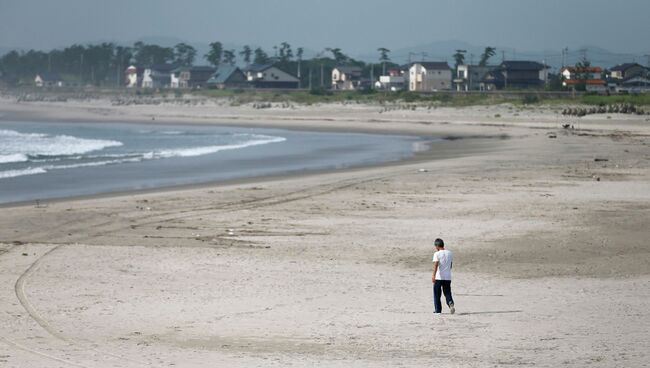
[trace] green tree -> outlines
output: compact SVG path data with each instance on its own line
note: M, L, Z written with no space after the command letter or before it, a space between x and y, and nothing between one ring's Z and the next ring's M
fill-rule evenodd
M332 53L332 55L337 64L342 64L348 61L349 57L342 52L340 48L326 48L327 51Z
M386 75L386 63L390 61L390 57L389 56L390 50L386 48L382 47L377 49L377 50L380 54L380 56L379 60L382 64L383 74L381 75Z
M464 50L459 50L461 49L455 51L457 52L453 55L453 57L455 61L455 69L457 70L459 65L461 65L465 63L465 53L468 51Z
M496 53L496 49L495 47L491 47L487 46L481 55L480 59L479 66L486 66L488 63L489 59L495 55Z
M231 65L235 65L235 61L236 57L235 50L225 50L223 53L223 63Z
M175 45L174 49L175 59L175 64L183 66L191 66L195 59L197 52L195 48L185 43L180 43Z
M209 63L215 66L219 66L221 62L223 54L223 46L221 42L214 42L209 44L210 48L209 52L205 55L205 57Z
M174 51L172 48L162 47L157 45L153 45L145 44L142 42L137 42L134 44L135 56L135 60L137 64L141 65L145 65L162 64L172 62L174 59Z
M247 66L248 65L249 65L251 61L253 51L252 50L250 46L246 45L245 45L239 55L242 56L243 60Z
M254 51L254 63L257 64L264 64L269 63L270 59L268 55L263 49L258 47Z
M591 79L591 65L590 61L584 59L575 64L575 68L574 79L579 82L575 85L575 89L579 91L585 91L586 89L587 80Z
M285 62L290 61L293 57L293 52L291 46L286 42L282 42L280 46L279 53L280 62Z

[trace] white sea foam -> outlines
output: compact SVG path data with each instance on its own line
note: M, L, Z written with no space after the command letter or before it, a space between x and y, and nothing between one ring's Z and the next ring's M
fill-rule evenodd
M140 153L136 152L86 155L85 153L122 145L122 143L116 141L85 139L60 135L56 136L50 136L43 134L26 134L0 129L0 163L11 163L28 162L44 164L43 166L12 170L0 171L0 179L46 173L50 171L89 167L96 167L178 157L193 157L211 154L227 150L232 150L286 141L286 138L273 136L244 134L234 134L233 136L242 142L237 143L163 150ZM4 154L2 152L12 150L23 150L26 153L14 153ZM69 163L77 160L95 160L87 162ZM24 145L19 147L19 141ZM60 164L55 163L65 161Z
M4 171L0 171L0 179L5 178L11 178L20 176L40 174L48 172L45 169L41 168L28 168L26 169L10 170Z
M277 143L286 141L286 138L282 137L278 137L257 135L253 135L251 140L235 144L217 145L178 149L170 150L164 150L156 153L152 153L152 158L191 157L200 156L215 153L226 150L230 150L239 149L272 143Z
M5 156L21 154L29 157L46 156L62 156L83 154L108 148L122 146L121 142L111 140L89 139L75 137L64 135L52 135L28 133L22 133L10 130L0 130L0 156Z
M29 159L27 155L19 153L14 153L16 154L0 154L0 164L5 163L14 163L25 162L29 161Z

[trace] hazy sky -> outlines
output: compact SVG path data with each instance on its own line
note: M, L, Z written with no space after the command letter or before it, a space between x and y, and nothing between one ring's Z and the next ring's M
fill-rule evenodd
M650 53L650 0L456 0L173 0L0 0L0 47L48 48L103 40L132 41L142 37L173 37L192 42L211 42L217 40L228 43L270 46L284 41L316 50L331 46L338 47L351 54L368 52L382 46L395 49L445 40L463 40L475 45L507 46L523 50L560 49L565 46L576 48L585 45L594 45L618 52Z

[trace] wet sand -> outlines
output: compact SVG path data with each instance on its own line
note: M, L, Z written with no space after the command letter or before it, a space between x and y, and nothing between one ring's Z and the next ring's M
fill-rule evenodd
M161 106L115 107L105 101L19 104L0 99L0 113L5 119L106 120L173 122L201 122L273 127L465 137L415 160L392 165L178 188L169 190L21 205L0 209L0 303L5 313L0 318L0 361L8 367L60 367L228 366L421 367L434 365L466 367L521 365L582 367L643 366L648 361L650 293L650 125L646 117L620 115L565 119L552 108L525 109L507 106L382 112L375 106L329 105L258 111L249 107L214 105L183 107ZM432 316L430 270L432 240L442 236L455 255L453 286L458 314ZM562 129L560 124L570 121L577 129Z

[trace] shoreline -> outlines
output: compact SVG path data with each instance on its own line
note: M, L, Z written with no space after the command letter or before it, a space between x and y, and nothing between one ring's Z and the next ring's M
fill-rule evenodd
M478 135L444 129L449 133L442 136L426 135L408 130L398 135L420 138L427 147L424 151L414 152L411 156L397 160L366 164L353 165L345 168L309 169L233 179L208 181L143 189L122 190L100 193L0 203L0 208L13 208L33 205L37 202L41 205L63 202L146 194L158 194L168 192L258 183L341 172L354 172L372 168L412 165L418 163L462 157L484 153L495 149L498 144L493 142L511 139L507 134L489 135ZM23 111L15 115L0 115L0 122L63 123L63 122L96 124L105 123L131 124L212 126L241 128L278 129L301 132L349 133L387 135L396 136L397 132L376 127L330 127L316 120L317 125L311 125L304 128L274 120L264 124L252 122L232 121L205 121L199 122L194 119L182 120L148 120L141 118L135 118L122 121L104 120L96 116L90 116L86 119L78 118L69 119L61 118L47 118L29 111ZM435 143L431 139L441 140Z
M414 152L411 156L397 160L374 163L353 165L343 168L315 169L306 169L266 175L244 177L235 179L218 180L166 186L143 189L119 190L110 192L40 199L12 202L0 203L0 209L5 208L27 207L32 206L37 202L42 205L97 199L116 198L135 195L158 194L180 191L185 191L241 185L259 184L288 179L293 180L308 177L315 177L326 174L359 172L368 169L374 169L407 166L439 160L443 160L470 156L488 152L495 149L495 140L504 140L510 138L500 137L480 137L444 139L438 142L426 141L427 137L419 137L423 139L420 143L429 146L425 151ZM444 145L444 148L434 147L438 145ZM331 130L327 132L336 132Z

